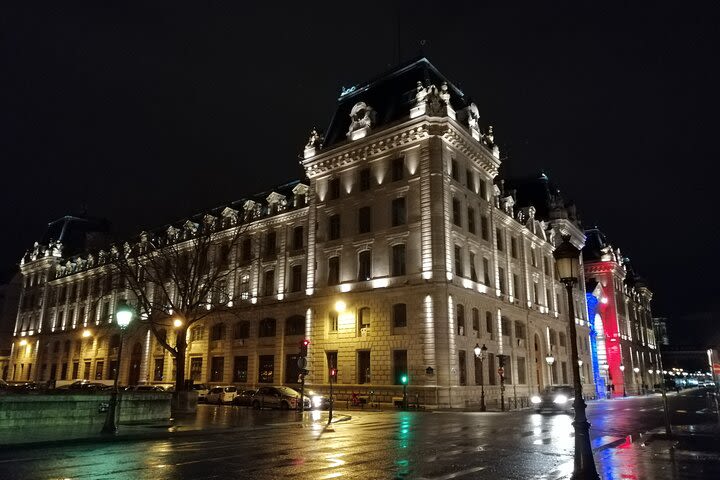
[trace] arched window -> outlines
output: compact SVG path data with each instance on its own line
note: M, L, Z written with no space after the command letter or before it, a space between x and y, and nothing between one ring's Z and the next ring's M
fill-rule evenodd
M464 305L460 304L457 304L456 312L457 324L457 335L465 335L465 316Z
M223 340L226 335L226 327L224 323L216 323L211 327L211 331L210 340L213 341Z
M369 335L370 325L370 309L367 307L363 307L358 310L358 327L360 336L365 336Z
M276 320L273 318L266 318L261 320L259 326L259 334L258 332L259 337L274 337L276 334Z
M250 334L250 321L239 321L235 323L234 330L234 339L245 339L249 338Z

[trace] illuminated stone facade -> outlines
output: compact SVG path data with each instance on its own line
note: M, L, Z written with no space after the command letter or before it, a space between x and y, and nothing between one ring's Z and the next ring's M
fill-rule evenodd
M588 294L596 299L593 322L597 336L599 385L601 390L610 385L610 395L618 396L643 393L662 381L657 371L660 367L659 350L653 326L651 305L652 293L643 279L635 273L628 258L610 244L600 230L596 228L586 231L588 241L583 253Z
M297 356L301 339L310 339L307 383L317 390L327 389L329 366L337 366L339 396L373 391L381 401L400 395L399 375L408 374L410 395L418 395L421 403L458 407L478 404L482 382L490 406L500 399L500 366L504 365L505 398L515 400L552 383L572 382L565 289L554 277L553 245L562 233L582 248L584 233L566 216L538 219L532 206L515 207L515 198L496 184L501 159L491 128L480 131L477 108L424 58L343 93L326 136L313 131L304 150L302 163L307 179L211 212L215 218L241 211L250 212L246 235L254 239L252 253L234 252L231 260L245 262L234 280L236 316L213 318L188 332L190 344L187 372L195 381L219 384L257 385L261 382L294 384L298 381ZM29 279L14 334L13 377L35 379L110 378L117 346L108 323L121 292L106 289L102 279L110 267L103 265L98 253L66 258L60 244L39 245L22 260L22 274ZM172 361L148 331L138 331L126 339L120 371L121 383L171 383ZM581 281L575 301L583 379L590 395L593 391L584 289ZM488 347L483 370L473 352L476 344ZM86 325L97 331L85 339L80 335ZM545 360L550 352L556 361L551 368Z

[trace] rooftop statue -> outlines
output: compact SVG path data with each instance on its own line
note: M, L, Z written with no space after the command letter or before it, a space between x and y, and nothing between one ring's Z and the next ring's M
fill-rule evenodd
M308 141L305 147L306 149L311 148L321 148L323 143L324 139L323 135L314 127L311 131Z
M353 107L350 113L351 123L348 132L348 134L360 129L373 127L372 126L375 120L375 112L373 108L363 102L358 102Z

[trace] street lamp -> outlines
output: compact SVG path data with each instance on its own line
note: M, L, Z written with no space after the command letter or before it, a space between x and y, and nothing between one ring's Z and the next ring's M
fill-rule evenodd
M553 375L552 366L555 362L555 358L552 354L552 352L550 352L545 358L547 365L548 363L549 371L549 382L551 386L553 383Z
M636 367L632 368L635 374L635 382L638 389L638 393L640 394L642 393L641 382L642 384L641 379L639 375L638 375L640 371L640 368L636 366Z
M619 367L620 370L623 375L623 397L625 397L627 396L626 389L626 384L624 374L625 368L624 364L621 364Z
M131 322L133 315L133 310L123 301L117 305L116 314L116 320L120 330L120 339L117 360L117 367L114 373L114 384L110 399L109 406L106 418L105 423L102 429L102 433L114 434L117 433L116 414L118 407L119 396L118 381L121 364L121 359L124 331Z
M484 373L483 369L484 361L486 354L487 348L484 343L481 348L477 343L473 350L476 357L480 360L481 378L481 388L480 411L485 413L486 409L484 390Z
M571 360L575 398L573 404L575 415L573 423L575 434L574 468L571 479L600 479L595 466L589 436L589 424L586 414L586 404L583 397L579 371L577 344L577 337L573 297L573 285L578 281L580 274L580 252L570 241L570 236L563 236L561 244L556 247L553 253L559 279L565 285L567 292L569 325L571 353Z

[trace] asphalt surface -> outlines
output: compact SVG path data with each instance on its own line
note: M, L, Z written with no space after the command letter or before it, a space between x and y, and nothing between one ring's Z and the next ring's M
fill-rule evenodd
M571 470L574 441L570 415L561 414L537 414L531 411L509 412L438 412L366 411L338 412L337 419L346 420L342 413L353 415L351 419L327 426L327 412L306 413L301 422L295 412L261 411L229 406L202 406L196 420L199 427L232 426L227 430L216 429L197 435L158 440L70 444L39 448L21 448L0 452L0 480L63 479L278 479L282 478L315 479L391 479L410 478L439 480L456 478L521 479L567 478ZM691 455L653 455L652 448L665 449L652 444L640 452L637 434L661 427L664 423L660 396L650 396L592 402L588 410L596 462L603 478L720 478L720 459L711 454L700 461ZM700 390L670 397L673 424L692 424L712 421L714 417Z

